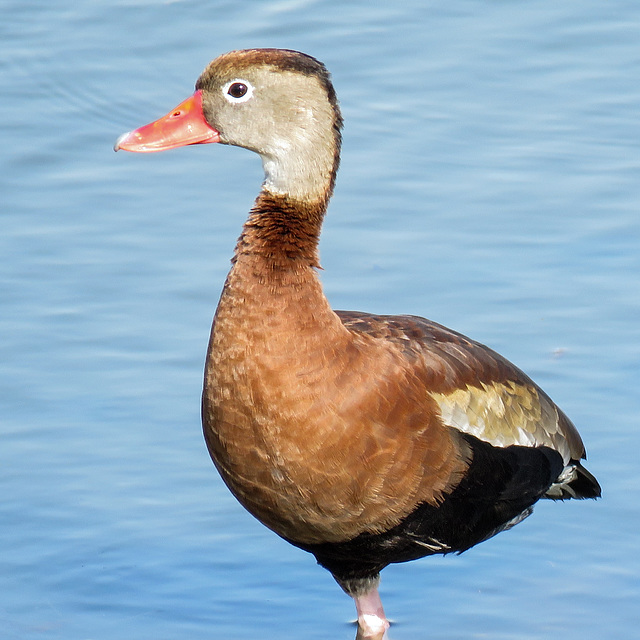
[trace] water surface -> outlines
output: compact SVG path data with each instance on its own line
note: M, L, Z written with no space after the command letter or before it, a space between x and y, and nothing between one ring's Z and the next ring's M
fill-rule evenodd
M208 331L236 236L261 180L260 160L245 150L207 146L148 156L112 154L117 135L159 116L191 93L194 81L208 60L229 49L269 45L302 50L323 60L332 72L346 121L342 167L321 243L324 288L336 308L423 315L462 331L502 352L536 379L575 421L588 445L589 467L601 480L605 498L595 503L539 504L532 519L459 557L433 558L385 569L382 592L395 640L423 638L566 639L638 637L640 588L638 436L640 351L640 82L640 7L636 2L406 2L384 7L362 2L297 1L257 2L56 1L3 3L0 30L1 191L0 342L0 638L37 639L354 638L352 604L311 557L281 541L246 514L226 491L209 460L199 429L199 394Z

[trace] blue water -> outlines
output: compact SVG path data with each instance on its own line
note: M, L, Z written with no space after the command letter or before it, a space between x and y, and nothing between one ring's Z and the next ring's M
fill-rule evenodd
M640 618L640 428L640 39L640 5L634 0L507 3L488 1L378 3L299 0L271 2L3 1L0 5L0 336L0 638L30 640L167 639L351 639L354 635L352 604L311 557L281 541L242 511L218 479L202 441L199 419L201 376L209 327L237 234L261 180L260 159L241 149L207 146L145 157L111 152L118 134L158 117L190 94L196 78L209 59L229 49L257 46L295 47L322 59L332 72L346 120L343 163L321 244L325 290L336 308L425 315L487 343L517 363L539 382L578 424L605 495L601 501L543 505L522 525L458 557L432 558L384 570L382 592L395 639L572 639L638 638Z

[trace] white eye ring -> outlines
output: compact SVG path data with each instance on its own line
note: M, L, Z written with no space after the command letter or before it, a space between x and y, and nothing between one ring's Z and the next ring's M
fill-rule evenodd
M223 94L226 100L232 104L236 104L245 102L252 98L254 89L252 85L248 81L241 79L234 79L225 84L222 89Z

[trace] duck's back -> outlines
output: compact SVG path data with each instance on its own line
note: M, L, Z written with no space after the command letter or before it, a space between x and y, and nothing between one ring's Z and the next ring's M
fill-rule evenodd
M518 368L502 356L488 347L442 325L418 316L385 316L347 311L336 311L344 326L353 332L370 336L397 345L407 359L407 366L419 372L424 382L424 391L437 402L440 421L445 425L499 449L515 446L531 448L548 447L560 455L564 472L545 498L592 498L600 490L597 481L579 465L585 454L583 442L575 426L540 387Z

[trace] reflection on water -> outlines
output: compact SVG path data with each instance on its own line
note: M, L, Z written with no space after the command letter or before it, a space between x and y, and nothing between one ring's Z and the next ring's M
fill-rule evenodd
M235 504L210 465L199 429L199 399L203 361L211 318L237 234L262 176L259 160L239 149L198 148L146 159L116 158L110 148L117 134L159 115L185 95L208 60L223 51L248 46L288 46L324 60L333 73L346 121L343 164L322 239L323 282L334 307L428 316L491 345L530 373L574 419L587 443L590 469L602 480L605 498L594 504L541 504L525 524L459 557L431 558L385 569L382 591L394 638L547 638L561 630L564 640L635 636L640 570L635 537L640 511L636 465L638 400L633 383L640 371L638 132L637 34L640 7L634 2L562 4L467 3L428 8L416 1L382 7L304 2L227 3L149 2L74 4L65 0L48 4L9 3L2 12L2 224L0 404L2 416L0 458L0 625L6 638L249 638L353 638L352 604L312 559L266 531Z

